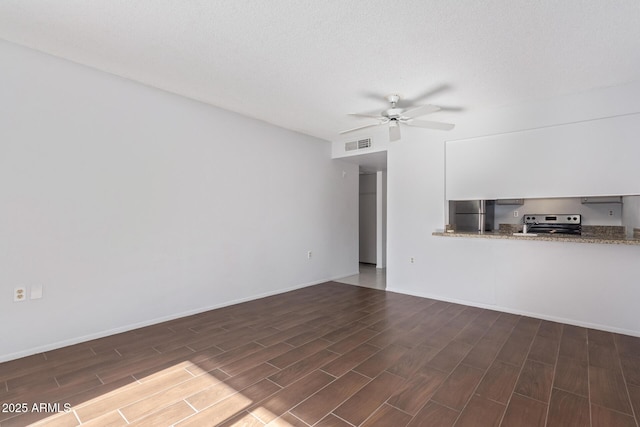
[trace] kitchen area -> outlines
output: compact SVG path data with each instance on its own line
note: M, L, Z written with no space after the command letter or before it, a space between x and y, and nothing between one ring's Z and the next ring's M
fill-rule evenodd
M637 136L640 131L640 113L566 123L559 125L526 129L447 141L445 145L445 203L444 228L436 231L434 235L457 236L464 235L491 238L564 241L640 245L640 195L637 185Z
M434 235L465 237L473 235L489 238L495 237L506 238L534 238L591 243L607 243L640 245L640 226L636 212L640 196L601 196L597 197L583 197L477 200L453 200L448 202L448 222L445 226L444 232L436 231Z
M467 122L460 121L452 132L427 138L423 133L404 133L402 143L388 147L388 205L387 290L536 317L556 321L640 336L640 319L637 314L637 302L640 298L638 279L639 242L633 239L633 229L640 227L640 143L640 87L640 83L553 99L474 113ZM493 225L490 232L461 231L450 218L449 201L494 200ZM580 235L530 233L524 236L512 234L521 232L527 215L534 216L580 215ZM625 238L588 238L588 226L625 227ZM622 202L583 204L582 197L622 197ZM345 144L337 140L334 147L337 159Z
M638 221L637 209L639 196L598 196L592 197L547 198L524 198L485 200L461 200L448 202L448 220L443 232L437 231L433 235L460 237L478 236L487 238L538 239L561 241L571 241L587 243L600 243L640 245L640 225Z

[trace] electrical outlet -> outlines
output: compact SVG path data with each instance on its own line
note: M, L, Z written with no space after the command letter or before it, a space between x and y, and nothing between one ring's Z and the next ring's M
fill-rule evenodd
M312 258L312 251L308 251L307 254L307 258L310 259Z
M610 216L613 216L614 212L613 210L610 210L609 213Z
M410 262L411 264L415 263L415 259L414 257L410 257Z
M14 302L18 302L25 301L26 299L26 287L17 287L15 288L14 289Z
M514 217L518 217L519 215L519 211L515 210L517 211L513 211L513 215Z

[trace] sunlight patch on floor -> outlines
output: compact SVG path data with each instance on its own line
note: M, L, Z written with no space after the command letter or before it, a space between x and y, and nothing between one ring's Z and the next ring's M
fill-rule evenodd
M57 413L38 421L32 425L102 425L114 422L137 422L161 415L155 408L170 407L178 403L186 403L191 409L191 417L188 412L178 423L184 422L188 426L190 419L205 411L209 412L207 419L221 422L236 416L255 402L189 360L184 361L146 376L137 381L132 378L130 383L72 407L70 411ZM186 399L182 398L185 394L190 396Z

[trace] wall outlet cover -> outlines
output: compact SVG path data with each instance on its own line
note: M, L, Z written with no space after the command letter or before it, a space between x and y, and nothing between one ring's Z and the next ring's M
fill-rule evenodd
M13 296L14 294L14 299L13 297L14 302L18 302L25 301L27 297L27 292L26 287L16 287L15 286Z

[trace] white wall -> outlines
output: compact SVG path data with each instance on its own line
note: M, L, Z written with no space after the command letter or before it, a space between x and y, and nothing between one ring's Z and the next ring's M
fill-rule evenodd
M269 125L11 44L0 42L0 194L0 325L0 361L174 317L357 273L357 165L332 160L330 143ZM13 303L13 287L43 285L44 299Z
M640 84L634 83L622 87L608 88L488 111L468 111L458 117L456 130L446 133L403 127L403 139L397 144L390 145L388 155L388 239L387 290L459 302L626 333L640 336L640 318L637 314L637 303L640 299L637 269L640 247L634 246L453 238L431 236L432 231L443 228L445 221L445 186L444 153L445 141L566 123L640 111ZM597 174L616 175L616 164L605 163L598 169ZM409 262L409 257L415 257L415 264Z

